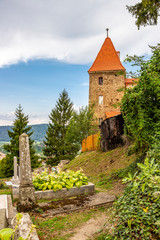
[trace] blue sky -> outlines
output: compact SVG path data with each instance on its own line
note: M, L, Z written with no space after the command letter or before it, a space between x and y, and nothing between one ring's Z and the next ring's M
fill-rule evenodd
M6 107L11 114L11 119L14 111L19 104L23 106L25 114L31 115L32 121L39 116L41 119L36 123L46 122L48 118L48 115L54 107L55 103L63 89L66 89L73 104L76 110L80 106L84 106L88 104L88 94L89 88L88 84L89 80L88 75L88 70L91 65L69 64L54 60L34 60L27 63L21 63L2 68L0 68L0 79L1 87L0 102L4 102L1 106L1 111L5 112Z
M133 55L143 55L150 56L150 49L148 45L155 46L160 40L160 25L143 27L139 31L135 25L135 19L131 16L126 9L126 4L130 5L135 3L139 0L125 0L121 1L117 0L45 0L14 0L10 1L2 0L0 3L0 87L0 125L11 125L15 117L14 113L19 104L23 106L25 115L29 115L30 124L47 123L49 114L54 107L55 103L63 89L65 88L74 104L75 109L88 104L89 82L89 76L87 72L92 64L106 37L106 28L109 28L109 35L117 51L121 51L121 62L125 58L126 54ZM128 66L124 65L127 69L129 71Z

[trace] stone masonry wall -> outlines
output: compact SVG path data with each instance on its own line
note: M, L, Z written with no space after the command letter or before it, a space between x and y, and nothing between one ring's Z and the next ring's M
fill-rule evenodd
M89 104L95 103L95 117L98 121L99 118L103 118L103 121L106 117L105 112L108 111L120 111L119 107L117 108L116 108L112 105L114 104L121 101L122 98L124 93L123 91L119 92L117 90L123 87L124 89L125 85L124 75L116 75L117 71L111 71L113 72L106 71L108 72L101 72L89 73L90 77L89 88ZM99 96L103 96L103 103L101 106L99 103ZM99 85L99 77L103 77L103 85Z

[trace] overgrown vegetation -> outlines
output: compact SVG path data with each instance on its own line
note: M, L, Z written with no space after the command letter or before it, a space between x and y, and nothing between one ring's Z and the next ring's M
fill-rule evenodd
M139 80L137 86L132 89L127 89L122 100L122 107L121 107L125 122L125 131L128 136L133 142L132 150L142 153L147 156L144 163L137 163L139 171L133 174L129 174L123 181L128 184L123 195L118 200L115 204L113 218L115 227L112 234L108 234L105 238L105 240L130 239L134 239L136 240L143 239L147 240L160 239L160 146L159 142L160 132L160 47L159 43L156 47L152 47L152 52L153 54L150 60L145 61L141 58L133 57L129 57L128 60L130 61L134 60L134 64L141 66Z
M141 58L135 56L133 57L128 57L127 60L133 62L134 65L140 66L139 77L138 85L133 88L126 89L122 102L121 109L122 113L125 123L125 134L134 142L134 146L133 146L136 151L140 151L147 152L153 143L160 133L160 43L155 47L151 47L152 53L151 59L145 61Z
M158 164L155 164L154 160L146 158L144 164L138 163L138 166L141 170L139 174L136 173L132 176L130 173L123 181L128 184L123 195L118 200L115 204L114 220L114 224L115 228L112 235L106 237L105 240L112 239L143 239L147 240L160 238L160 168Z

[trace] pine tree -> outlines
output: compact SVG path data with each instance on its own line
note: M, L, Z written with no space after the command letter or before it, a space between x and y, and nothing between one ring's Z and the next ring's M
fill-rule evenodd
M67 150L66 141L66 134L69 122L71 118L73 110L73 104L68 96L68 92L64 89L60 95L60 96L57 102L54 109L52 109L51 113L49 116L50 120L48 128L45 136L46 140L44 141L45 147L43 150L44 155L48 157L49 158L55 158L55 164L57 159L59 160L61 156L67 155L69 154Z
M31 126L27 126L28 122L29 124L28 117L29 116L25 116L23 112L23 109L21 105L19 105L15 112L16 119L14 120L13 124L12 131L8 131L8 134L10 138L10 143L4 145L4 149L8 152L5 159L4 160L4 164L5 166L3 170L3 174L7 177L9 177L13 175L13 157L16 156L19 161L19 136L23 133L24 133L28 134L29 138L30 149L31 163L32 167L35 167L37 163L37 158L35 155L35 151L33 147L33 143L34 141L30 138L33 133L31 130Z

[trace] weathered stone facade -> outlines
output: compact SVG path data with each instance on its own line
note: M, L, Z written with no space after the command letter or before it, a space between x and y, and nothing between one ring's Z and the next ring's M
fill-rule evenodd
M97 123L102 117L103 121L106 117L106 116L105 112L110 111L115 111L120 110L119 107L115 108L114 104L120 102L123 96L124 92L122 91L117 91L117 90L125 87L125 71L121 71L121 74L119 75L118 71L103 71L97 72L99 71L95 72L89 72L89 104L94 104L95 106L95 116ZM103 96L103 103L99 104L99 96ZM103 78L103 84L99 84L99 78Z
M94 104L95 108L95 114L94 118L96 121L96 123L100 125L103 120L120 114L120 108L117 103L119 103L123 97L124 91L118 91L118 90L130 87L136 86L136 79L126 79L125 76L126 69L125 69L120 60L120 52L115 50L114 46L111 40L108 36L108 28L107 31L107 37L104 42L96 58L91 67L88 71L90 80L89 81L89 104Z

